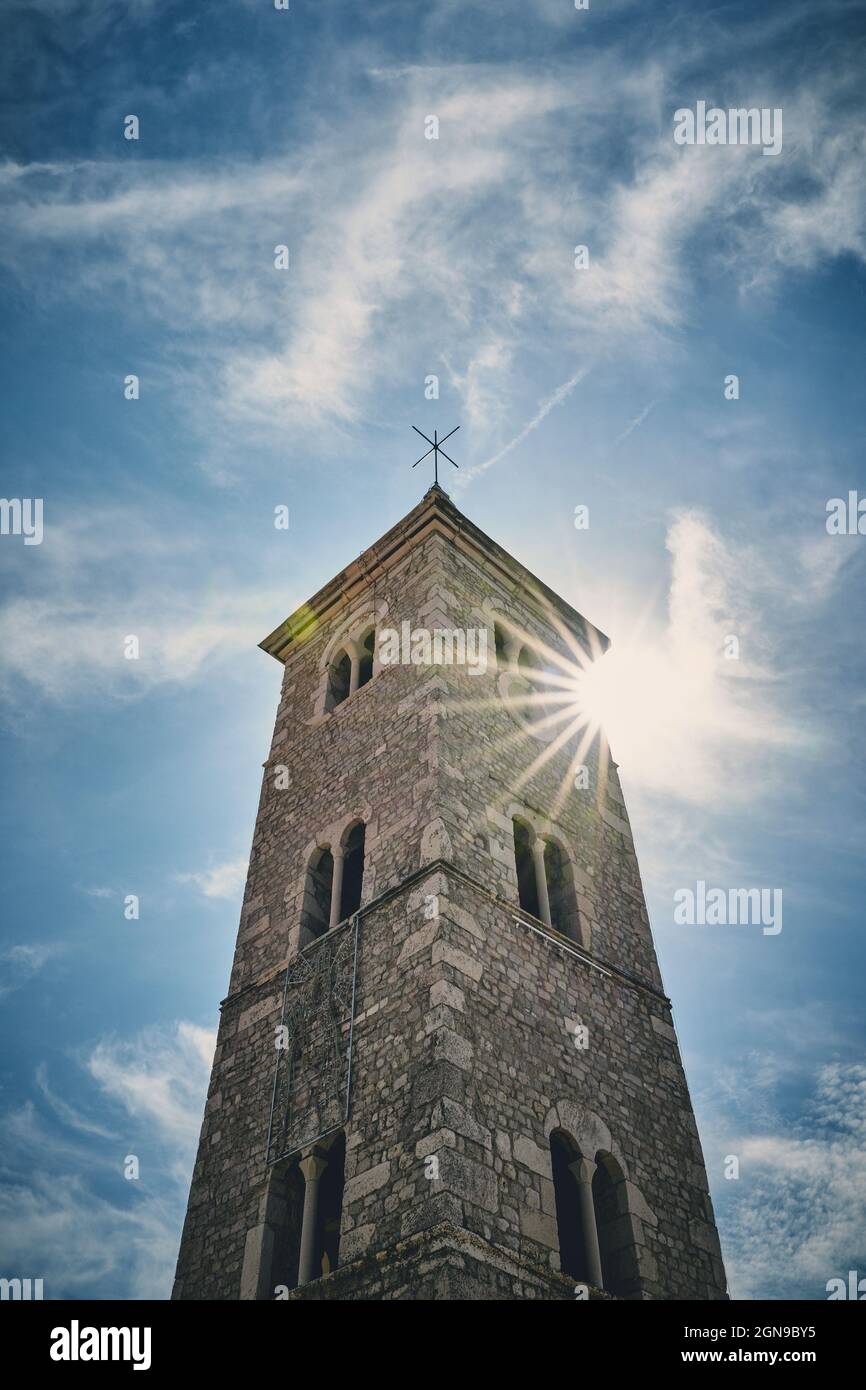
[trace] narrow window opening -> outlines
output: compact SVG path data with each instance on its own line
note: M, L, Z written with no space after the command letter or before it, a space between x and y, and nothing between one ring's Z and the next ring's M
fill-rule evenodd
M294 1167L275 1182L269 1201L269 1217L272 1227L274 1240L269 1281L261 1296L270 1300L274 1298L276 1289L281 1286L292 1289L297 1286L304 1189L303 1179L298 1167Z
M623 1175L612 1155L599 1153L596 1158L596 1170L593 1177L592 1188L604 1290L619 1296L628 1296L639 1291L640 1282L633 1236L632 1222L621 1218L624 1208L618 1200L622 1192Z
M302 926L306 927L315 937L321 936L328 928L330 920L334 864L330 849L320 849L313 857L308 867L305 885L302 908Z
M515 860L517 874L519 902L522 909L536 918L541 917L534 861L531 848L531 832L523 822L515 818L513 822Z
M327 1153L327 1166L320 1181L315 1243L314 1272L313 1277L318 1278L336 1269L339 1264L340 1230L344 1187L345 1161L345 1136L340 1134Z
M353 827L344 845L344 866L339 920L344 921L360 907L364 872L365 838L365 826L360 823Z
M359 662L358 688L362 687L372 678L373 670L375 632L372 628L363 639L362 650Z
M585 1246L578 1187L569 1165L580 1157L576 1147L564 1134L555 1131L550 1138L551 1160L559 1243L560 1265L562 1272L577 1280L586 1282Z
M351 677L351 658L347 652L342 652L332 663L329 669L328 686L325 707L326 711L331 711L344 701L349 696Z
M555 841L547 841L544 850L544 863L552 927L575 941L580 941L579 919L571 868L567 856Z
M501 625L497 623L494 626L495 653L498 668L502 669L506 668L508 664L507 647L507 639L505 631Z

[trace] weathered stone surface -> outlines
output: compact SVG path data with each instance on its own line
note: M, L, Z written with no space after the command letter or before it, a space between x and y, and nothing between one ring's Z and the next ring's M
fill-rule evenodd
M471 1043L464 1037L447 1027L441 1027L431 1034L431 1040L433 1044L433 1054L436 1061L446 1061L463 1070L471 1070L473 1063L474 1051Z
M668 1023L654 1014L651 1018L651 1024L655 1032L672 1042L676 1042L676 1036L674 1028Z
M555 1217L541 1211L522 1211L520 1218L521 1232L528 1238L557 1251L559 1247L557 1227Z
M430 996L430 1001L433 1006L445 1005L461 1012L465 1011L465 997L463 992L459 987L441 979L431 987Z
M422 864L430 863L442 859L449 859L451 855L451 842L444 822L441 818L437 818L423 829L421 839L421 860Z
M344 1300L396 1300L400 1301L469 1300L477 1301L528 1300L574 1301L574 1280L551 1270L548 1255L541 1261L494 1246L474 1233L445 1221L419 1230L394 1244L387 1252L371 1251L364 1257L350 1261L326 1277L289 1293L291 1301ZM589 1296L592 1301L604 1301L610 1296L592 1289Z
M346 1182L344 1192L344 1202L348 1204L368 1196L382 1188L388 1182L390 1175L390 1163L386 1161L366 1170Z
M437 1153L444 1147L454 1147L456 1140L456 1134L450 1129L440 1127L430 1134L418 1140L415 1146L415 1153L417 1157L424 1158Z
M451 1150L443 1150L440 1155L440 1182L443 1189L451 1192L488 1212L495 1212L498 1207L498 1186L496 1176L492 1169Z
M689 1223L689 1233L691 1241L694 1245L714 1256L718 1256L719 1246L718 1238L715 1227L704 1221L696 1218Z
M433 945L432 958L434 964L444 961L451 966L454 970L476 982L480 980L483 974L483 963L478 959L440 939Z
M456 1101L446 1097L438 1101L433 1111L433 1123L445 1125L467 1138L471 1139L489 1149L492 1143L490 1131L478 1123L470 1111Z
M433 944L439 934L439 922L434 920L426 923L416 931L411 933L404 942L396 964L401 965L419 952L429 949Z
M549 1149L540 1147L531 1139L523 1135L515 1135L513 1141L513 1152L515 1161L523 1164L543 1177L550 1177L551 1167Z
M366 1252L373 1243L375 1236L375 1226L371 1224L366 1224L348 1231L341 1238L341 1260L348 1263Z

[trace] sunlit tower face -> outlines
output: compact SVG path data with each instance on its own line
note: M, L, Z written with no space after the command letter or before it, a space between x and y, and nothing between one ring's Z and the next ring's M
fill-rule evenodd
M717 672L711 655L698 645L673 654L663 645L645 635L643 622L638 622L626 638L604 651L596 639L589 650L562 624L555 612L545 614L560 640L556 648L502 616L497 619L495 634L496 661L501 675L495 701L505 700L518 727L502 740L505 750L532 749L530 759L517 759L522 768L511 785L517 795L533 775L558 755L568 755L561 788L552 808L555 812L563 803L594 746L608 746L615 759L640 778L652 772L662 755L675 766L696 715L708 702L708 681Z
M567 759L560 789L551 810L555 811L573 787L576 771L582 767L603 725L603 686L592 677L602 655L597 635L590 651L565 627L555 612L545 614L562 642L558 649L500 614L493 629L499 688L492 702L505 701L517 727L500 740L504 752L530 749L535 756L516 758L516 766L523 768L511 784L515 794L555 756L561 766L564 754Z

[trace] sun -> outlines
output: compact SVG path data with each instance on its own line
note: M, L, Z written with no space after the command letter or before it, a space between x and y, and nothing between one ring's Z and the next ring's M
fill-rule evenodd
M588 722L605 733L609 741L618 744L620 737L629 738L638 721L642 702L642 680L646 670L626 652L611 648L576 673L574 708L585 716Z
M608 752L621 765L642 769L657 757L659 745L676 750L681 742L681 730L688 727L689 709L700 696L700 681L670 661L662 645L638 631L631 640L603 650L597 638L585 646L555 615L550 618L563 645L558 649L510 622L507 633L519 655L510 659L506 672L513 685L507 700L519 727L498 740L503 752L535 746L536 753L526 763L523 758L510 786L515 795L554 758L560 770L560 785L550 812L555 815L576 787L586 788L587 767L599 753L598 796L604 795ZM501 693L490 700L498 704Z

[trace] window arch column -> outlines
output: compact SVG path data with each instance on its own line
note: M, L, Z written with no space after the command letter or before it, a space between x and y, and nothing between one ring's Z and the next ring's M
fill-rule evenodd
M332 885L328 928L332 929L337 926L340 920L340 911L342 896L343 873L345 858L343 844L338 844L332 849L333 863Z
M353 695L361 688L369 682L376 668L376 653L375 628L371 626L364 636L353 638L346 642L345 649L350 665L347 698Z
M297 1164L305 1181L298 1278L299 1286L310 1282L313 1272L318 1215L319 1183L327 1167L327 1160L315 1152L311 1152Z
M592 1184L597 1165L583 1156L568 1165L577 1183L581 1214L587 1279L590 1284L598 1288L604 1288L598 1232Z
M545 861L545 843L537 834L531 842L531 851L534 869L537 895L541 918L546 925L552 925Z
M349 653L350 657L350 671L349 696L353 695L358 689L360 669L360 659L356 651L352 648Z

